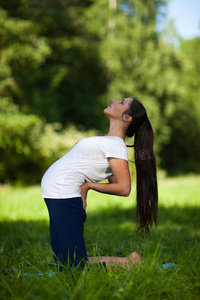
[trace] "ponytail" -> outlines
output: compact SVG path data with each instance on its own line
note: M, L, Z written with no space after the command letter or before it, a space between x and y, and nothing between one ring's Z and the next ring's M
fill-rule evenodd
M148 231L153 224L157 225L158 198L157 185L156 167L156 163L155 156L153 150L153 132L152 127L148 119L147 119L139 129L135 133L135 163L136 167L137 187L137 217L139 226L137 231Z
M137 194L136 198L137 206L136 213L137 211L137 220L139 225L137 231L138 232L148 232L153 225L157 225L158 203L157 179L156 170L156 162L154 153L153 148L153 141L154 139L153 130L145 109L143 105L134 97L133 100L129 108L126 113L131 116L132 116L132 120L128 127L126 131L126 135L131 138L135 133L135 139L134 143L135 153L136 177Z

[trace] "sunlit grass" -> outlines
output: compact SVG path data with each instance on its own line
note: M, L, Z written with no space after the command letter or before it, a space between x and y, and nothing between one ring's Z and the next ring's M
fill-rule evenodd
M45 204L41 196L41 191L40 186L26 187L14 187L7 185L9 186L1 186L0 189L1 194L0 199L0 210L1 220L27 220L25 221L34 220L44 220L48 218L48 215L46 209Z
M128 198L104 195L90 191L88 197L87 220L85 224L85 237L88 255L123 256L135 250L142 256L142 264L129 270L122 269L106 271L95 268L81 272L74 269L59 274L50 278L46 276L39 278L23 276L23 271L33 274L40 273L55 272L50 245L49 236L48 215L46 207L41 195L40 186L22 187L0 186L0 299L118 299L199 299L200 291L200 197L199 188L200 176L189 176L188 177L170 178L159 179L159 216L158 227L148 236L140 236L135 233L136 226L135 217L135 187L133 183L132 194ZM176 268L167 270L162 268L162 263L173 262ZM20 271L14 271L13 267Z

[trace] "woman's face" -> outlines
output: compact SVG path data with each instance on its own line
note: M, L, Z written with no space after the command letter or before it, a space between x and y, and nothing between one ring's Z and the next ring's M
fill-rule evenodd
M110 105L105 109L104 110L105 115L108 117L118 118L122 119L121 118L124 112L128 109L130 104L133 100L132 98L126 98L120 101L112 99L111 105Z

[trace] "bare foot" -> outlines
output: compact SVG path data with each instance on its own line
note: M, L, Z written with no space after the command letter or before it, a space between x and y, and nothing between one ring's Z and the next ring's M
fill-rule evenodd
M136 252L132 252L128 257L132 262L133 263L139 263L140 261L140 257L138 253Z

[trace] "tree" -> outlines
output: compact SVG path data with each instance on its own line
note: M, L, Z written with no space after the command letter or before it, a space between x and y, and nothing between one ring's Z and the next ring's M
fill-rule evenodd
M14 80L17 91L10 94L14 102L19 105L22 111L26 113L33 113L45 118L47 122L60 122L64 125L71 122L86 127L101 128L103 124L102 111L105 106L104 96L107 88L107 80L105 74L105 69L100 60L96 43L90 35L84 30L84 21L82 17L83 11L91 1L74 1L46 0L39 2L35 0L30 1L22 0L9 2L3 1L2 6L4 9L4 19L3 23L1 48L6 57L6 52L12 52L11 57L7 58L6 62ZM22 31L18 35L16 28L13 40L13 29L6 25L11 23L18 28L22 27Z
M198 100L199 92L199 73L200 65L198 51L200 44L199 39L181 42L181 48L176 47L160 34L155 31L156 21L161 7L165 7L165 0L131 0L127 1L117 0L42 0L1 0L0 16L0 122L3 129L0 138L0 152L6 163L1 165L2 174L1 178L10 178L14 180L19 177L28 178L27 174L28 166L32 166L34 181L50 162L50 154L44 146L47 136L58 144L59 152L68 147L64 140L69 137L68 129L73 128L73 136L78 136L82 129L96 128L105 134L107 125L102 112L112 98L119 99L126 97L138 97L146 107L155 132L156 151L161 167L171 172L199 171L199 121L200 109ZM50 151L57 151L54 144ZM78 130L71 127L70 123L74 124ZM8 113L4 108L9 105ZM17 156L17 162L11 158ZM18 169L23 170L21 176ZM191 156L191 144L193 151Z
M199 173L200 169L200 159L199 155L200 143L200 105L199 101L200 91L200 60L198 52L200 45L200 38L196 38L191 40L181 41L180 53L182 60L182 64L181 71L178 76L179 78L179 87L177 84L177 88L179 91L179 96L176 100L176 104L173 109L172 113L168 120L168 124L172 127L170 138L162 151L163 161L162 167L167 169L169 173L176 173L195 172Z
M160 7L165 5L165 1L158 1L152 0L148 1L119 1L112 0L108 1L97 1L85 11L87 30L92 34L100 41L99 46L102 59L107 68L107 74L109 82L107 97L110 99L114 98L119 99L129 96L136 96L144 103L155 131L157 152L161 151L164 142L169 139L170 132L170 128L167 120L171 112L171 108L177 96L177 86L179 83L179 79L178 75L181 68L181 61L178 53L174 47L170 45L166 45L155 30L156 20Z

